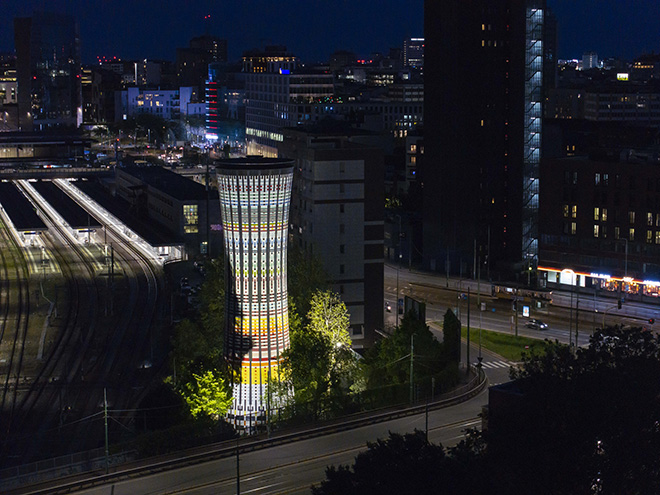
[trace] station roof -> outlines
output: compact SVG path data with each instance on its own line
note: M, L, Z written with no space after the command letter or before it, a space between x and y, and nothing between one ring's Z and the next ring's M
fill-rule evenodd
M0 182L0 204L5 210L16 230L20 232L33 231L43 231L48 229L37 214L32 204L12 182Z
M205 186L181 175L159 166L139 167L136 166L117 169L117 173L126 173L140 180L147 185L180 201L199 201L206 200L207 194ZM214 189L209 190L209 199L214 200L218 200L218 192Z
M42 197L61 215L71 228L76 229L81 229L88 228L97 229L102 226L95 218L80 206L61 189L50 181L39 181L31 183Z
M77 187L123 223L130 229L136 233L150 245L155 247L164 246L181 245L185 243L181 237L169 232L165 228L160 228L153 221L149 222L140 219L131 213L131 205L125 200L119 197L112 196L100 183L94 180L89 180L85 181L77 181L72 184Z

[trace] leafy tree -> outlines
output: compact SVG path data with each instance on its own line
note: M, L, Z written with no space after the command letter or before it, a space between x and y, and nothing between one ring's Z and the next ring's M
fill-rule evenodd
M411 338L414 339L414 383L430 383L430 376L436 376L445 369L447 362L444 356L443 345L438 341L424 322L419 321L413 312L408 312L404 316L399 327L395 329L393 334L387 338L381 340L367 352L362 367L367 376L367 386L371 389L396 385L410 384L410 366Z
M319 290L328 290L327 276L322 263L318 258L304 251L294 243L288 247L287 260L288 295L290 299L298 310L298 313L305 318L310 309L311 294Z
M194 418L205 416L209 417L217 421L226 413L230 406L232 401L231 390L220 372L216 370L209 370L199 374L192 373L193 380L185 384L182 388L182 394L190 410L191 414Z
M448 309L444 316L443 327L443 339L445 355L451 361L460 362L461 342L461 323L451 309Z
M311 418L318 418L330 413L343 402L345 394L350 388L352 377L356 370L356 360L348 331L349 317L346 307L337 294L330 291L318 291L313 294L307 318L309 323L303 326L296 323L290 327L290 348L283 352L281 368L284 389L293 390L293 406L300 412L304 407ZM288 395L281 390L280 397Z
M367 443L367 451L358 454L352 466L331 466L326 469L326 480L311 488L313 495L377 495L389 493L400 495L421 495L490 493L481 489L484 475L476 469L480 458L483 454L483 443L477 438L470 435L456 447L449 449L427 442L425 432L417 431L404 435L390 433L388 439Z
M491 408L487 438L489 455L503 464L518 466L518 473L500 473L501 485L505 489L515 486L527 493L600 493L605 494L636 493L657 493L660 480L660 343L657 336L638 328L626 330L612 328L595 332L591 338L589 347L572 352L568 347L555 343L543 354L526 356L520 369L512 373L518 391L509 396L515 415Z
M224 332L224 262L221 257L207 262L206 269L207 275L199 293L200 303L199 313L190 319L184 319L175 327L172 339L174 376L169 380L180 395L187 400L192 390L197 390L199 378L206 376L210 373L219 375L226 383L232 372L225 360L223 352Z

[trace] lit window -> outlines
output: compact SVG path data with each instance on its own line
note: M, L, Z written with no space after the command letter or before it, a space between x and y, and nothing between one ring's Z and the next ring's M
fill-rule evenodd
M660 227L660 213L658 214L656 214L656 221L655 225L656 227Z
M629 231L629 241L634 241L635 239L635 230L634 228L630 228Z
M415 153L417 152L417 148L416 144L411 144L410 147L410 151L411 153Z
M416 156L411 156L410 159L410 163L411 165L415 165L416 163Z
M648 226L652 226L653 224L653 215L650 211L648 214L647 212L647 224Z
M606 208L602 208L601 213L601 221L605 222L606 220L607 222L607 210Z
M598 238L599 236L599 232L600 232L598 224L595 224L593 230L593 234L595 238Z
M564 204L563 207L563 216L566 218L570 217L569 216L569 206L568 204Z
M600 173L596 173L595 176L595 185L599 185L600 183Z
M634 224L635 222L635 212L633 211L629 211L629 223Z
M198 233L198 224L199 220L198 215L198 205L183 205L183 212L185 224L184 225L184 232L192 234L193 233Z
M571 234L574 235L576 234L576 222L572 222L571 225Z
M600 218L600 209L599 207L595 207L594 210L594 220L598 221Z
M660 244L660 231L656 231L655 234L655 242L656 244Z
M647 230L646 241L649 244L653 242L653 233L651 230Z
M577 218L577 205L573 205L571 208L571 217L573 218Z

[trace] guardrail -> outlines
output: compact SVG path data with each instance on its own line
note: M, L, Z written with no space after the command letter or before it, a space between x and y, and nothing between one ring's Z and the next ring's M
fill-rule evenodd
M477 374L465 385L443 395L436 401L408 407L403 407L378 413L297 431L279 434L270 438L248 437L227 441L217 444L194 448L183 452L161 456L159 460L149 459L133 462L123 467L116 467L114 472L105 475L98 469L74 480L61 480L54 482L44 482L39 485L27 486L4 492L7 495L43 495L55 493L62 494L94 487L112 482L126 480L236 455L237 449L240 454L348 430L422 413L428 410L434 410L448 407L469 400L483 391L487 383L486 375L482 372Z

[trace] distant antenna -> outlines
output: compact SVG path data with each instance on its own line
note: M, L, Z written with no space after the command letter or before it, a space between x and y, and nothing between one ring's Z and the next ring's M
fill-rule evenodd
M204 16L205 32L206 36L210 34L210 29L211 15L209 14Z

